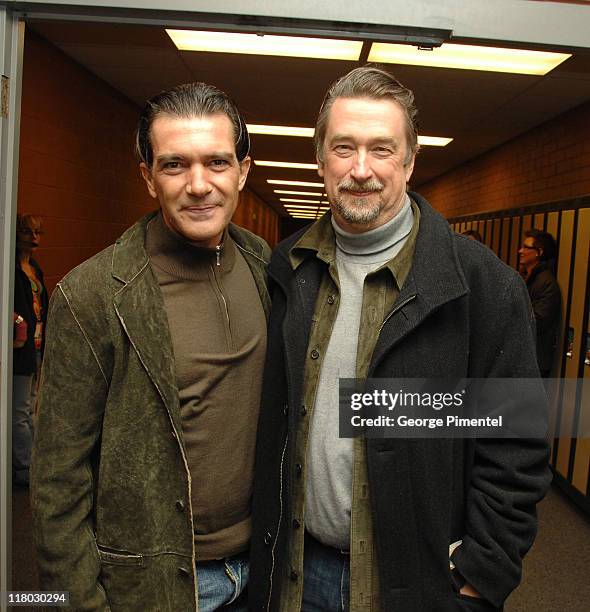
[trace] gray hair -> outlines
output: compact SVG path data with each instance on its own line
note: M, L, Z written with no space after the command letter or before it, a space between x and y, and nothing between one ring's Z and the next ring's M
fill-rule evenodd
M246 125L235 104L226 93L211 85L200 82L195 82L177 86L171 89L161 92L147 101L140 116L136 132L135 145L136 156L150 169L153 162L153 153L150 134L152 124L157 117L163 115L186 118L199 117L220 114L226 115L232 123L234 134L236 156L239 162L243 161L249 153L250 147L250 141Z
M388 72L373 65L366 65L352 70L331 85L323 101L319 112L314 135L314 143L318 159L323 162L323 149L329 115L332 105L337 98L366 98L378 100L391 100L398 103L404 113L406 120L406 138L408 147L405 164L409 163L412 158L419 150L416 120L417 110L414 104L414 96L412 91L405 87Z

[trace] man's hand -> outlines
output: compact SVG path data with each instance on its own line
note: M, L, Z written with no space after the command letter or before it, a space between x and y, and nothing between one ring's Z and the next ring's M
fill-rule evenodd
M470 597L481 598L481 597L480 593L473 588L469 583L465 583L461 588L460 591L459 591L461 595L469 596Z

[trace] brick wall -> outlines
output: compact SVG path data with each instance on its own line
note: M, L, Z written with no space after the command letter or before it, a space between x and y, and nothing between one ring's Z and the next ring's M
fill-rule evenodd
M45 233L40 247L35 256L42 266L49 292L69 270L110 244L128 227L157 204L148 194L133 153L133 135L138 115L138 108L116 91L32 31L27 29L25 42L22 100L18 211L42 216ZM278 237L278 215L252 193L245 190L235 217L237 223L265 237L269 243L275 244Z
M590 194L590 104L585 104L558 117L428 183L418 187L417 191L423 195L445 216L452 217L471 213L501 210Z
M234 223L246 228L264 238L272 248L276 245L279 239L279 215L266 204L256 195L251 191L246 188L240 193L240 201L232 219Z
M133 130L137 115L135 106L46 41L27 29L25 41L22 102L18 206L19 212L38 214L43 218L45 234L36 257L42 266L50 292L67 271L111 243L122 231L153 206L145 188L132 153Z

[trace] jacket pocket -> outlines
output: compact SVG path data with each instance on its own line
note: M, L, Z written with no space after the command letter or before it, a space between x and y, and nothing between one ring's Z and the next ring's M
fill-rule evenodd
M101 563L114 565L135 566L143 566L144 562L143 555L114 550L114 549L104 547L97 544L98 553Z

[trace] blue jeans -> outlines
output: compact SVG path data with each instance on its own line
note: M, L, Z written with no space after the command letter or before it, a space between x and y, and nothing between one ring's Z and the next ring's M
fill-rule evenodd
M37 393L37 377L34 373L30 375L13 375L12 409L12 449L13 481L17 484L27 484L29 480L29 472L33 435L32 415Z
M349 608L349 584L350 580L349 567L349 555L338 550L322 544L306 533L304 550L303 595L302 612L347 612Z
M199 600L198 604L199 612L212 612L220 609L233 612L247 612L247 594L246 589L249 577L249 565L247 552L236 556L224 559L200 562L196 564Z
M36 355L36 372L29 375L13 375L12 410L12 448L13 482L17 484L29 484L29 470L34 430L33 423L33 413L37 399L41 358L40 353Z

